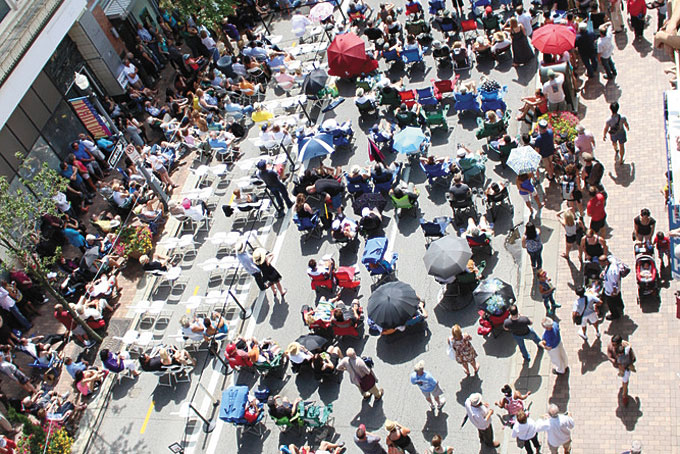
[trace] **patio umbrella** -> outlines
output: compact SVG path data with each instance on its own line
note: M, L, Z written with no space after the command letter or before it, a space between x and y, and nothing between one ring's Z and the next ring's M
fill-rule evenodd
M547 24L535 30L532 36L532 44L543 53L556 54L561 54L574 48L576 35L573 29L567 25L555 24Z
M313 334L309 334L298 337L295 341L306 348L311 352L319 350L324 350L326 346L330 343L329 339L319 335Z
M519 175L529 173L535 172L538 168L542 158L540 154L535 151L532 147L527 145L513 149L511 151L506 164L509 167Z
M377 61L368 57L365 51L365 44L363 40L354 33L345 33L336 36L327 49L327 54L329 69L328 74L348 78L364 73L369 73L377 68Z
M428 140L427 136L423 132L420 128L414 127L406 127L394 136L393 150L403 154L410 154L420 152L422 144Z
M316 22L320 22L326 19L333 14L334 8L333 4L329 2L325 2L316 4L309 12L309 17L312 21Z
M472 252L466 239L462 237L447 235L431 243L423 257L426 268L429 275L434 276L437 281L443 283L449 283L454 281L457 275L466 270L466 266L469 260L472 256Z
M299 144L298 155L300 161L306 161L319 156L324 156L330 154L334 151L333 142L333 137L329 134L317 134L317 135L303 139Z
M377 208L379 212L383 211L387 203L386 199L379 193L365 193L355 199L352 205L354 211L356 215L360 216L362 211L365 206L371 209Z
M477 288L473 291L473 297L476 304L491 313L499 314L505 311L508 306L516 302L514 292L511 286L505 282L497 278L488 278L480 283Z
M90 268L94 265L95 260L99 258L99 247L92 247L86 251L83 255L81 259L80 266L85 264L85 268Z
M390 329L404 324L415 315L418 308L419 300L414 289L409 285L403 282L397 281L384 284L374 291L369 298L368 302L367 311L368 317L376 324L384 329Z
M305 78L302 85L302 90L305 95L316 96L318 92L324 88L328 79L328 75L325 70L321 68L318 68L311 71Z

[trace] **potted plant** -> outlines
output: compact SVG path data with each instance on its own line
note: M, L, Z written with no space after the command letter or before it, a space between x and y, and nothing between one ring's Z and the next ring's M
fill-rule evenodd
M561 141L560 137L564 137L568 141L573 141L577 135L576 127L579 123L578 117L572 113L567 111L560 112L549 112L539 117L539 121L545 119L548 123L550 128L553 130L556 140Z
M151 251L153 247L151 230L146 226L141 225L137 226L125 226L120 232L118 241L113 251L119 256L137 259L143 255L147 254Z

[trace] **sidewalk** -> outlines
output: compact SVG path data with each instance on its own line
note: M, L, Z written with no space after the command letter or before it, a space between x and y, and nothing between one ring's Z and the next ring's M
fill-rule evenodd
M602 340L598 341L589 327L590 346L579 337L571 319L571 309L575 296L571 287L581 282L577 254L573 252L570 263L558 255L565 249L564 232L558 228L554 209L544 209L541 216L544 242L547 228L555 229L547 242L543 255L545 267L557 288L556 299L563 307L557 311L570 364L568 373L560 377L552 374L548 355L535 355L535 346L529 346L532 357L531 367L523 368L518 354L516 386L521 390L539 391L528 399L533 402L532 417L538 418L545 414L548 402L557 404L563 411L568 410L576 424L573 434L573 453L619 453L628 449L633 439L641 440L644 453L679 453L678 420L678 373L680 366L676 353L680 341L677 337L673 289L662 287L660 308L656 309L647 304L642 308L636 304L637 290L634 272L623 280L624 318L614 322L604 321ZM596 156L606 167L603 183L609 195L607 208L610 231L607 240L610 252L634 269L631 235L634 217L646 206L657 221L657 231L668 231L667 213L660 190L664 183L666 166L665 136L663 121L663 91L670 88L663 70L668 66L668 57L652 49L650 42L632 43L632 31L616 38L618 50L613 55L619 74L616 81L603 86L604 79L586 82L581 97L584 126L594 134L597 142ZM632 374L629 391L631 399L626 408L619 401L620 380L606 358L607 346L613 334L620 334L631 342L637 357L637 373ZM618 101L631 126L626 147L626 164L615 166L611 143L601 141L604 122L609 115L608 103ZM519 301L522 312L532 317L538 333L543 333L539 324L544 312L541 302L530 297L532 271L525 265L523 275L525 279ZM555 185L547 191L548 207L558 207L560 196ZM513 443L507 443L504 452L521 452ZM647 29L646 36L652 39L652 30ZM538 366L533 357L542 358ZM546 444L544 434L540 443Z

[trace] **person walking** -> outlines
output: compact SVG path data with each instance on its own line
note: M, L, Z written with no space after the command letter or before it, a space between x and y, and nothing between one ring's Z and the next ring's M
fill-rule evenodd
M521 197L524 201L526 205L530 210L530 216L533 216L534 211L531 202L532 198L534 199L537 205L538 210L542 209L542 204L539 197L538 192L532 183L530 174L522 174L517 176L516 181L516 185L518 189L519 193Z
M623 264L612 255L603 255L599 257L599 262L603 269L602 275L604 290L604 300L607 304L610 314L605 317L610 321L619 319L623 315L624 309L624 303L621 294L621 283Z
M627 118L619 113L620 106L618 102L614 102L610 104L611 116L606 120L603 133L603 141L607 140L607 134L609 134L615 154L615 163L623 164L625 152L625 144L627 140L627 135L626 130L630 129Z
M522 245L527 251L531 260L531 265L534 270L541 269L542 267L542 253L543 247L540 235L540 229L531 222L527 222L525 229L525 232L522 239Z
M482 401L482 395L479 393L473 393L466 399L465 403L466 415L472 424L477 428L480 441L484 446L495 448L501 445L494 439L493 428L491 418L494 412L490 407L488 403Z
M264 291L267 289L260 268L255 264L251 255L246 250L247 242L243 240L239 240L235 246L236 256L241 266L249 274L253 277L260 291Z
M538 123L538 134L533 143L534 148L541 156L541 163L545 170L546 171L548 180L554 181L554 171L552 158L556 151L554 140L554 131L549 126L547 120L541 119Z
M409 454L417 454L417 451L409 434L411 433L410 429L402 426L396 422L391 420L386 420L385 425L385 429L387 430L388 434L386 438L386 443L389 451L391 447L398 448L402 452L406 452Z
M597 58L596 37L593 32L588 31L588 26L586 22L580 22L578 28L578 33L575 42L575 46L582 61L586 69L587 78L593 78L597 73L597 65L598 61Z
M277 210L277 217L282 217L284 214L284 203L289 208L293 207L293 202L291 201L287 190L285 186L281 181L277 172L267 167L267 162L263 159L258 162L256 166L259 169L257 175L264 183L273 196L272 202Z
M450 336L447 341L447 349L449 357L456 360L464 369L467 376L470 375L469 365L471 365L474 370L475 374L479 371L479 366L476 362L477 353L471 342L471 337L468 333L463 334L461 328L457 323L452 328Z
M338 370L347 372L352 383L359 388L363 395L364 399L369 399L372 395L376 402L383 398L384 392L383 388L378 388L377 385L378 380L371 368L366 363L363 359L358 356L353 348L348 348L345 353L345 357L336 365Z
M597 55L598 59L605 71L605 75L604 78L609 80L613 79L618 75L612 58L614 47L613 37L611 29L611 22L607 22L599 27L599 37L597 41Z
M547 440L549 449L551 454L558 454L558 450L561 446L566 454L570 454L571 450L571 432L575 425L574 420L566 413L562 415L559 412L559 408L554 404L550 404L548 408L548 414L537 422L537 428L539 432L543 431L547 432Z
M544 331L540 344L548 353L552 363L554 366L553 372L559 375L563 375L568 367L568 360L566 351L562 342L559 324L558 322L549 318L544 318L542 324Z
M586 208L586 212L590 219L590 229L602 236L606 233L607 220L606 205L606 199L603 193L595 186L589 186L589 193L590 199L588 202Z
M642 445L640 441L638 440L633 440L631 444L631 445L630 449L621 453L622 454L642 454Z
M365 454L388 454L381 444L381 437L367 431L364 424L360 424L355 433L354 440L357 447Z
M536 273L538 281L539 289L546 311L546 315L550 317L554 317L556 308L560 308L562 305L557 304L554 298L555 288L548 277L546 271L542 269L538 269Z
M424 370L424 361L420 361L414 366L414 370L411 374L410 379L411 384L417 385L429 404L433 412L436 409L441 410L447 400L442 396L443 392L437 380L428 372Z
M283 298L288 291L282 286L281 281L282 277L276 268L271 263L273 259L273 254L268 252L263 248L257 248L253 253L253 261L260 271L266 288L271 288L275 297L277 297L277 288Z
M515 340L525 361L530 361L530 356L526 348L525 342L526 338L532 340L540 349L541 347L540 342L541 340L535 331L531 328L532 322L527 316L520 316L517 306L513 304L509 309L510 316L504 321L503 325L504 329L510 332Z
M598 310L602 303L600 299L591 292L587 292L584 287L579 286L574 290L577 296L573 306L572 315L572 319L576 325L581 328L577 333L584 341L588 342L587 327L590 324L595 329L597 338L601 337L599 326L601 322L598 315Z
M630 16L631 24L635 34L635 39L639 39L642 38L646 22L647 5L645 0L627 0L627 10Z
M622 382L622 404L627 407L629 400L629 396L628 391L629 387L630 373L636 371L634 364L636 360L635 354L629 342L623 340L621 336L617 334L612 337L610 344L607 346L607 356L614 367L618 369L618 374Z
M512 438L516 438L518 441L518 446L525 448L527 454L534 454L534 448L536 449L536 453L540 453L540 444L538 440L538 428L536 423L533 419L528 417L524 410L520 410L516 415L516 419L513 425L511 434Z

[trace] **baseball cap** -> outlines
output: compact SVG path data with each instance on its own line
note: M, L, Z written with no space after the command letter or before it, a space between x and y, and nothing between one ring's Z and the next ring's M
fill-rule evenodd
M256 164L256 166L258 169L262 169L266 168L266 160L262 159Z
M547 120L543 119L542 119L538 122L538 126L542 128L546 128L548 125L548 124Z
M490 6L486 6L485 11L485 12L490 13L494 12L493 11L493 8Z

